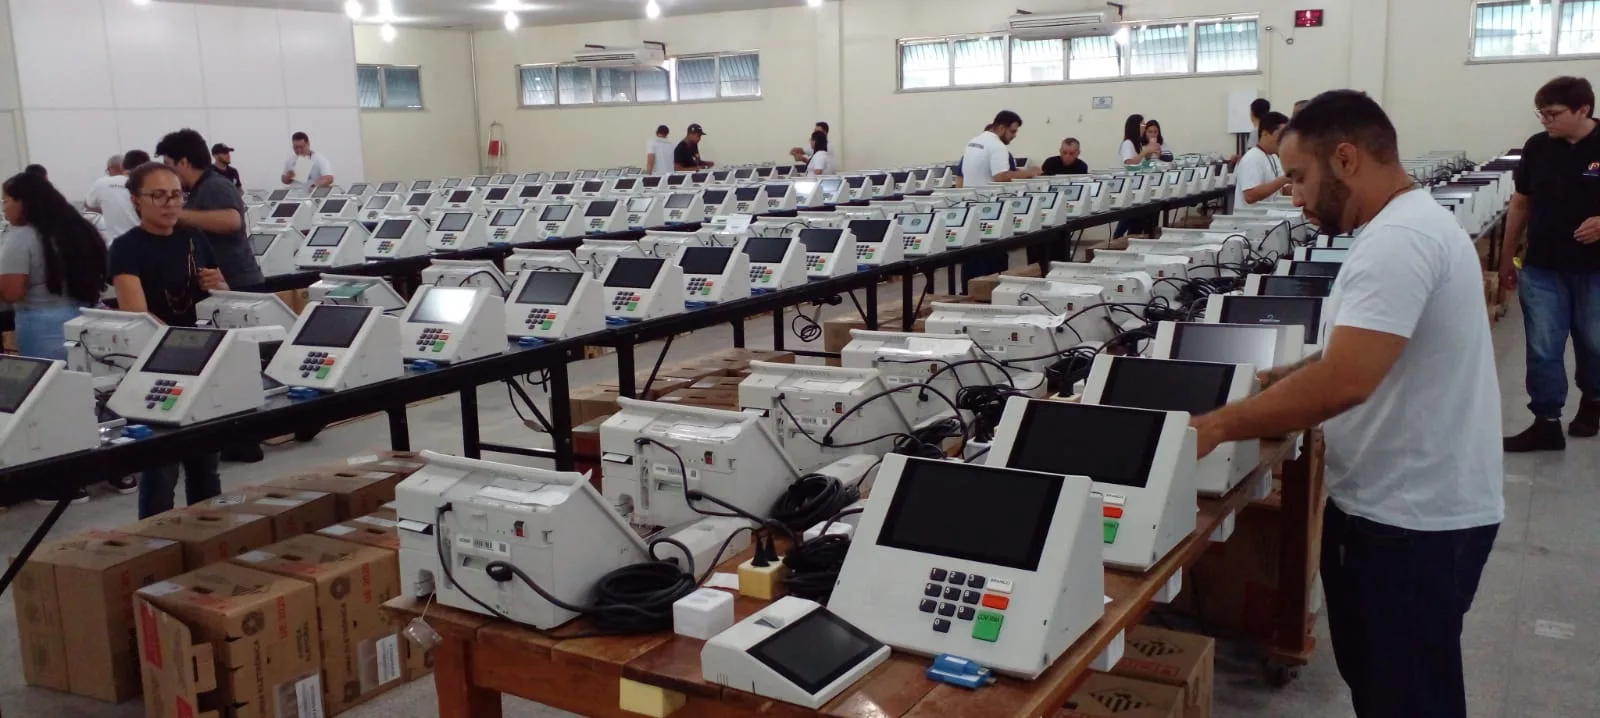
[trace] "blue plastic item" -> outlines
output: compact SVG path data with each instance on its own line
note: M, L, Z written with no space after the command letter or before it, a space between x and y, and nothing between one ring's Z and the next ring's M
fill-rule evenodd
M520 337L517 341L518 345L524 347L531 347L544 345L547 342L543 339L535 337Z
M971 689L977 689L995 682L996 678L991 670L967 659L949 654L941 654L925 672L926 677L934 681Z
M315 398L320 396L320 391L316 389L308 387L290 387L286 393L291 399L301 400Z
M436 369L440 366L434 361L422 359L416 359L409 362L409 367L414 370L419 371L431 371Z
M128 438L137 440L149 438L154 435L153 429L147 425L137 424L129 424L124 427L123 436Z

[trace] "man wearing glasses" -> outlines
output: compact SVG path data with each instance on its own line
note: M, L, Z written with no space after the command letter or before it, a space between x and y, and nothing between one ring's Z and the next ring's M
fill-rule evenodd
M1558 77L1542 87L1535 96L1537 115L1546 130L1529 138L1514 176L1515 192L1509 209L1500 267L1501 287L1518 291L1524 317L1526 340L1526 384L1535 421L1529 429L1504 441L1506 452L1562 451L1567 443L1560 426L1569 391L1564 358L1569 335L1575 344L1576 382L1581 395L1578 410L1566 433L1582 439L1600 434L1600 132L1592 115L1596 97L1589 81L1575 77ZM1514 263L1526 230L1526 255L1519 273Z
M212 246L220 270L230 287L245 288L261 283L264 278L248 241L246 221L247 214L242 195L235 186L212 167L212 154L203 137L196 130L185 129L166 135L157 146L156 152L179 176L189 196L179 217L180 224L203 231Z

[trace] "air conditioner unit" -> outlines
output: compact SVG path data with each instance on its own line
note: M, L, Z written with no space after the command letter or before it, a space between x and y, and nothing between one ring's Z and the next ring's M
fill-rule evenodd
M1057 14L1023 14L1011 16L1008 27L1013 36L1022 39L1055 39L1114 34L1116 18L1107 12L1084 12Z
M586 49L575 54L574 60L577 65L587 67L618 68L661 67L666 59L664 50L657 47L639 47L635 48L618 48Z

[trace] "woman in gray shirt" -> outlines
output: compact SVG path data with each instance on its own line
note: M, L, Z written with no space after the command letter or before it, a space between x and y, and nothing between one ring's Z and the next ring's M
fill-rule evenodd
M23 172L3 182L3 211L11 226L0 240L0 300L15 304L18 349L22 355L50 359L66 359L63 324L79 315L80 308L96 305L106 285L106 246L98 231L45 178Z

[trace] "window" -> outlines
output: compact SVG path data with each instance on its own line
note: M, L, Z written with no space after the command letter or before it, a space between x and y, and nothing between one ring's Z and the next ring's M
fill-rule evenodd
M1133 29L1130 34L1129 47L1130 61L1129 75L1157 75L1185 73L1189 71L1189 24L1144 26Z
M593 68L570 66L560 66L557 71L557 81L559 97L559 103L564 105L575 104L592 104L595 100L593 73Z
M1600 54L1600 0L1564 0L1561 4L1561 19L1558 40L1559 53L1563 55Z
M635 96L634 79L634 74L632 70L612 68L601 68L596 70L597 88L597 101L602 103L629 102Z
M677 64L677 92L679 100L699 100L714 99L717 95L716 58L694 58L692 59L678 59Z
M1006 82L1007 67L1005 57L1006 37L985 37L955 41L954 46L953 80L955 86L987 85L1002 84Z
M1256 20L1196 23L1196 73L1252 71L1258 69L1259 47L1259 34Z
M1121 73L1120 47L1112 36L1095 36L1074 38L1070 42L1069 67L1069 79L1090 79L1119 77Z
M901 85L903 89L936 88L949 86L951 80L950 45L946 40L920 43L904 43L901 48Z
M539 106L552 106L557 104L556 81L556 66L519 67L519 84L521 88L521 107Z
M757 97L761 96L759 55L755 53L729 53L720 55L677 58L676 65L677 99L683 101Z
M661 103L732 98L761 97L759 53L739 52L713 55L669 59L664 68L595 68L571 64L519 65L517 78L521 108L607 104Z
M1548 59L1560 56L1600 55L1600 0L1477 0L1473 8L1473 21L1469 60Z
M759 55L753 53L721 56L718 60L721 97L757 97L761 95Z
M667 102L671 100L671 84L669 72L663 69L643 69L634 71L636 89L635 102Z
M363 109L404 109L417 110L424 109L420 84L420 67L410 66L357 65L359 107Z
M1011 82L1058 82L1065 79L1066 55L1064 47L1066 41L1057 39L1033 40L1012 39L1011 48Z

